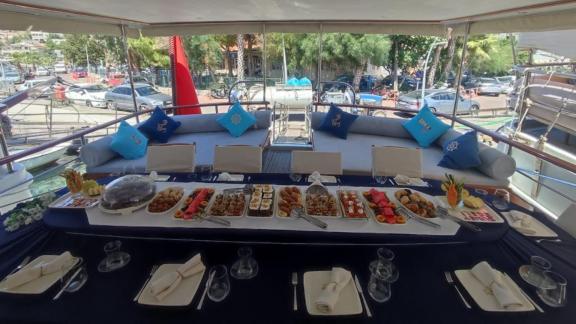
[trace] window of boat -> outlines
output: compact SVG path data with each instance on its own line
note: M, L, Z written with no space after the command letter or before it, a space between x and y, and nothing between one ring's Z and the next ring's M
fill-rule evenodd
M574 154L576 154L576 136L573 134L564 131L558 128L553 128L548 135L547 142L552 145L565 150ZM523 124L521 131L526 134L538 138L546 133L548 126L545 124L533 119L526 119Z
M141 88L137 88L136 91L140 96L148 96L158 94L160 93L152 87L139 87Z

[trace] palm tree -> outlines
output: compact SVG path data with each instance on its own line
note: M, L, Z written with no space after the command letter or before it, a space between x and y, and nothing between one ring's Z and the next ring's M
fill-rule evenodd
M243 34L237 34L237 80L240 80L239 81L244 79L244 38Z

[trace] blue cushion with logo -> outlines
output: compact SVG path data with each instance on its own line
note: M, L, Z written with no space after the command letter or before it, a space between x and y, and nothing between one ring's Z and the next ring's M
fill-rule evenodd
M124 121L122 121L110 144L110 148L126 159L133 160L145 156L147 148L148 140L140 131Z
M324 131L328 132L340 138L345 139L347 138L348 131L350 127L353 123L359 116L345 112L334 104L331 104L328 112L325 117L322 123L318 129Z
M418 143L422 147L427 147L447 131L450 127L437 118L430 110L426 104L416 116L403 124L403 126Z
M153 112L150 118L145 122L138 128L141 132L148 136L148 138L152 140L156 140L162 143L166 143L175 130L181 125L181 122L177 121L166 115L164 111L160 108L156 107Z
M476 130L467 133L445 143L443 150L444 156L437 166L453 169L465 169L479 166L481 162L479 155L479 150Z
M218 118L217 121L221 126L227 129L232 136L237 137L241 136L245 131L256 123L256 118L251 114L245 111L240 104L236 101L226 114Z

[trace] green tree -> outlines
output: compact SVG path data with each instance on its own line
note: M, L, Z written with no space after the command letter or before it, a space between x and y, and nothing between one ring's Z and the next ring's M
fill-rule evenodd
M200 76L203 70L208 70L212 74L213 70L217 68L221 63L223 59L221 48L221 44L218 37L210 35L199 35L197 36L188 36L183 38L185 48L188 58L188 62L193 74Z
M128 42L132 65L138 69L148 67L167 67L170 63L168 53L164 50L160 50L154 38L146 37L140 37L135 39L129 39Z
M87 66L87 52L88 54L88 58L91 64L99 63L100 61L105 59L105 44L100 38L82 34L66 35L66 41L62 43L62 51L67 61L79 66Z

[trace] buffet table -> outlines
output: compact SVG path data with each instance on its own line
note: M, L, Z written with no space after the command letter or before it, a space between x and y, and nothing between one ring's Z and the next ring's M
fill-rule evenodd
M259 219L255 217L245 217L230 220L232 224L230 228L206 222L176 220L170 215L150 215L142 210L130 215L107 215L95 208L88 211L77 211L49 210L44 217L45 224L50 228L71 233L124 236L142 236L156 238L186 239L237 242L245 240L252 241L288 243L347 243L360 244L403 243L458 243L499 240L509 228L506 223L492 224L477 224L484 230L478 233L460 229L459 225L449 220L435 219L442 227L437 229L409 220L409 224L403 225L382 226L371 219L367 221L323 218L329 224L327 229L323 230L310 224L302 219L281 219L277 217L266 219ZM200 187L212 187L216 189L239 187L249 183L257 184L290 185L300 186L303 191L307 184L303 181L293 182L288 175L274 174L246 175L244 183L202 183L190 176L173 174L168 182L157 182L158 190L177 184L189 189ZM327 184L330 191L334 192L338 189L356 190L361 191L376 188L388 190L392 193L401 187L376 184L371 177L361 176L341 176L338 184ZM432 185L427 188L412 188L432 196L443 195L438 181L428 181ZM102 179L103 184L109 182L112 178Z
M531 214L558 233L561 243L543 242L522 235L503 224L481 224L483 232L473 233L461 229L453 236L332 232L261 229L143 227L104 225L90 225L85 213L48 211L43 222L38 222L12 233L0 231L0 276L4 277L26 257L61 253L66 250L85 259L89 278L85 286L74 294L65 293L58 301L51 300L61 286L57 284L42 295L19 295L0 293L0 322L111 323L341 323L540 323L570 323L576 315L576 308L571 306L576 290L576 241L537 212ZM291 274L296 271L302 279L303 272L329 269L334 266L345 267L358 277L365 290L369 277L368 265L376 256L377 243L387 244L396 254L395 262L401 278L392 287L392 298L386 303L376 303L367 296L373 317L369 318L366 314L334 317L310 316L305 309L303 288L300 284L297 295L300 310L293 312ZM153 266L166 263L181 263L200 252L207 267L219 264L230 266L237 258L236 249L249 244L261 270L252 280L231 280L230 294L224 301L217 303L207 300L201 310L195 309L201 294L196 294L190 307L160 307L142 306L132 301L148 277ZM464 307L453 288L446 283L443 272L470 268L484 259L495 268L506 273L543 308L543 312L485 312L473 303L470 310ZM518 274L518 266L528 263L531 255L538 255L550 260L553 268L568 280L568 307L549 308L539 300L534 289L523 281ZM123 250L131 254L131 261L125 268L109 273L99 273L96 266L104 256L103 245L111 239L100 235L122 236ZM254 177L246 182L292 184L288 177L274 175ZM341 185L375 186L367 177L341 177ZM431 194L439 194L438 183L431 181L432 188L418 189ZM192 178L172 176L172 181L189 182ZM204 274L200 288L207 281ZM300 244L305 242L322 244Z

